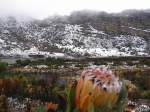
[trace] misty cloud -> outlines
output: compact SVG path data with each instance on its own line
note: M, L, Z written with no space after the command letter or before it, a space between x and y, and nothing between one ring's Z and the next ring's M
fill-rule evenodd
M22 15L29 16L35 18L41 19L49 16L54 14L67 15L71 13L69 12L75 11L87 9L90 10L102 11L111 12L119 12L126 9L146 9L150 8L150 1L148 0L0 0L0 16L11 15Z

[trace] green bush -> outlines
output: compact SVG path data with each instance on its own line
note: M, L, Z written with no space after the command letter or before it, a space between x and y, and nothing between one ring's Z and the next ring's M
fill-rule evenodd
M31 60L27 59L26 60L22 60L18 59L20 60L16 60L16 64L20 66L25 66L31 64Z
M33 112L46 112L45 108L41 106L37 107L36 106L33 110Z
M4 62L0 62L0 72L6 71L8 67L8 64Z
M148 89L147 91L143 91L141 94L141 97L145 99L150 99L150 91Z
M64 65L65 61L62 59L51 58L47 58L45 61L45 64L49 66L55 65L60 66L60 65Z

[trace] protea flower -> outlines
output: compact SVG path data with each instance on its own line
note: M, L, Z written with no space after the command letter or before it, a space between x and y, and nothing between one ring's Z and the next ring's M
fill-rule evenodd
M122 87L122 82L118 80L120 79L114 75L111 71L106 69L95 68L93 69L88 69L83 71L81 75L81 76L77 82L76 90L75 99L76 108L81 112L87 112L90 106L91 108L91 105L94 111L98 106L99 108L107 106L109 107L113 107L117 102L120 97L120 95L119 97Z
M75 80L73 84L71 87L67 88L66 87L67 106L66 112L123 112L123 110L127 101L126 99L127 95L127 92L124 81L119 79L118 77L113 74L111 70L98 68L93 68L85 70L81 73L81 74L80 78L76 81Z

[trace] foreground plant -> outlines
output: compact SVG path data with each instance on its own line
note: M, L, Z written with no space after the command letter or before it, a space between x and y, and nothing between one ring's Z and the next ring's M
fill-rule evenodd
M47 109L48 111L55 110L56 110L58 105L51 102L49 104L48 102Z
M32 112L46 112L45 108L41 106L40 106L33 108Z
M79 112L119 112L123 112L124 106L126 102L127 93L126 88L124 84L124 81L119 80L119 78L114 75L111 71L106 69L95 68L93 69L88 69L83 71L80 77L77 81L76 88L75 86L71 86L67 91L67 112L74 112L72 111Z

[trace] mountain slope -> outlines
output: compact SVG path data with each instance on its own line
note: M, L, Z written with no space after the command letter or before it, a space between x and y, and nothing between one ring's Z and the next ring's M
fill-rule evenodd
M14 17L0 18L0 54L7 56L22 56L35 55L54 56L67 57L71 56L73 57L86 56L90 57L113 56L149 56L150 54L150 11L147 10L145 11L129 11L116 14L110 14L99 12L86 11L76 12L73 13L69 16L56 16L52 17L42 20L37 20L31 19L27 21L20 21Z

